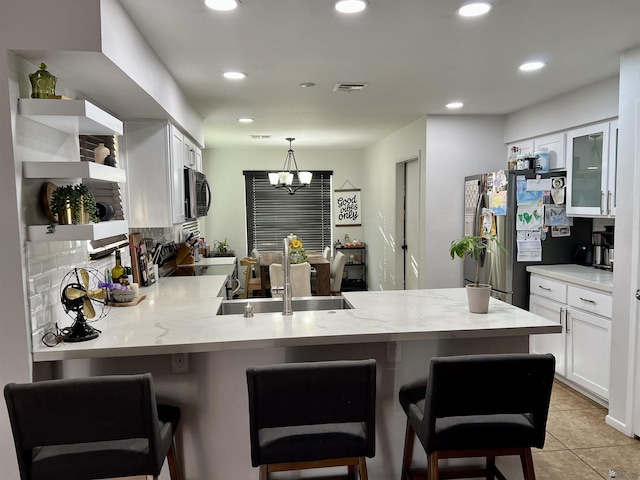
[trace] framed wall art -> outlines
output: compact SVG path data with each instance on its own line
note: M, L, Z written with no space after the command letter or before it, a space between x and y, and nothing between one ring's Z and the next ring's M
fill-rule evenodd
M334 190L334 210L335 226L361 226L362 207L361 202L361 189L342 189Z

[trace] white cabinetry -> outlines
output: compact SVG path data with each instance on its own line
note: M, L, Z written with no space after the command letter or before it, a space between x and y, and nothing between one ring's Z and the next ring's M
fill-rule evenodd
M61 131L73 135L123 135L123 125L121 121L85 100L69 100L20 98L18 106L20 115ZM66 180L70 183L76 183L84 178L103 182L118 183L126 183L126 172L120 169L89 162L72 161L66 162L33 162L25 161L23 165L23 179ZM57 225L54 233L47 234L48 225L27 225L28 241L91 240L95 240L128 233L129 223L125 220L112 220L95 224Z
M530 284L530 311L548 319L556 321L562 325L563 330L561 334L534 335L530 336L530 352L535 353L552 353L556 358L556 373L589 392L608 400L609 394L611 335L612 298L610 294L565 282L550 279L543 276L532 274Z
M616 157L610 153L617 150L611 142L617 139L617 121L597 124L572 130L567 133L567 200L567 214L571 215L594 216L612 216L615 211L615 189Z
M185 219L184 206L184 184L183 161L184 137L174 126L163 122L126 122L125 127L125 148L130 185L136 185L129 189L130 219L131 227L137 228L152 227L171 227L175 224L183 223Z
M552 135L536 138L533 141L533 147L534 151L545 150L549 153L549 170L563 169L566 168L565 148L566 138L565 133L558 133Z
M528 156L532 155L534 148L534 144L532 138L527 140L520 141L518 142L514 142L507 145L508 149L507 149L509 153L514 146L518 149L518 154Z
M184 145L183 154L183 158L184 166L194 169L198 171L202 171L202 162L201 160L202 156L200 148L194 143L185 135L183 138Z

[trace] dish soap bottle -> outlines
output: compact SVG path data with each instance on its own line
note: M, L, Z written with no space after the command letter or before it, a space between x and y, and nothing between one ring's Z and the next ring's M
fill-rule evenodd
M127 279L126 272L124 268L121 263L121 256L120 251L118 248L115 252L116 263L111 271L112 281L114 283L121 283L121 276L123 281Z

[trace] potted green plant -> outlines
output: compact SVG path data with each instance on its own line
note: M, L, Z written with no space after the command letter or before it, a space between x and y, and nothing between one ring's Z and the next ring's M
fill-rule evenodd
M227 255L230 250L230 248L227 242L227 238L225 238L224 241L215 240L214 243L214 251L219 255Z
M451 259L469 257L473 259L475 263L475 275L473 283L466 285L469 307L471 313L487 313L489 300L491 293L491 285L479 283L480 268L484 256L492 251L489 247L492 242L501 250L506 252L505 248L498 240L495 235L486 236L466 235L451 242L450 249L450 253Z
M95 198L87 186L82 184L59 186L53 192L50 202L50 212L49 225L47 229L48 234L54 233L56 228L56 224L77 224L93 222L99 223Z

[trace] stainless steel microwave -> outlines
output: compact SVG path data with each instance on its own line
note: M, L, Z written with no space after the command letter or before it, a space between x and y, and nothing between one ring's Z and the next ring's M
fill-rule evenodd
M185 218L192 219L205 216L207 215L211 204L211 190L209 184L205 175L191 168L184 167L185 193Z

